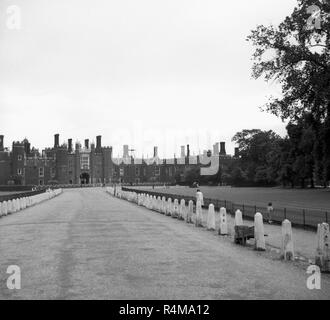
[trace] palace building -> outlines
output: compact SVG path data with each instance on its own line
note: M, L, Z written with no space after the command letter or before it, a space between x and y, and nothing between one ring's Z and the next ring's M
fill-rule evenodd
M219 157L220 166L231 164L239 155L236 147L234 156L226 154L224 142L218 143L213 146L213 151L204 151L203 155L191 156L189 146L182 146L180 158L162 159L158 158L158 148L154 147L153 157L146 159L136 158L129 154L129 147L124 145L122 158L114 158L112 147L102 147L101 136L96 136L96 145L85 139L83 147L78 141L73 148L72 139L68 139L67 143L60 145L59 140L59 134L55 134L53 147L44 149L41 153L36 149L31 147L30 143L26 138L21 142L13 142L11 150L4 147L4 136L0 134L0 185L16 184L21 185L79 184L114 183L127 183L131 184L146 183L174 183L183 178L186 171L191 168L201 168L203 157Z

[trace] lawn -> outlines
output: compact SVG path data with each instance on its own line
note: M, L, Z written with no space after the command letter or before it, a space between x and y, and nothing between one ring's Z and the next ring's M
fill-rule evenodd
M267 207L268 202L272 202L274 208L279 207L285 207L299 209L330 211L330 189L293 189L271 188L246 188L224 187L205 187L203 186L199 188L203 193L205 198L210 198L214 199L231 201L238 204L253 205L264 207ZM180 194L188 196L194 196L196 192L196 189L177 186L179 187L171 187L168 189L156 187L154 191L176 194ZM150 190L149 186L147 189Z

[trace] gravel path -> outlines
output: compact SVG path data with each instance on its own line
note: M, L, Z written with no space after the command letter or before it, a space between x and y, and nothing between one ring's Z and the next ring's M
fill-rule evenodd
M20 212L0 219L0 299L7 299L330 299L330 277L322 274L322 290L307 290L306 285L307 274L301 267L273 259L266 253L256 252L248 248L237 246L230 241L204 229L171 218L110 196L101 189L71 189L56 198ZM6 270L8 265L19 265L22 273L22 290L9 290L6 286L7 275Z

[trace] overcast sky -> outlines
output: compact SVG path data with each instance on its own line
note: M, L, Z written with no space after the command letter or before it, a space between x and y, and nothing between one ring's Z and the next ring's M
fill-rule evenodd
M53 134L60 133L60 142L70 139L83 141L86 137L94 141L96 135L102 135L102 144L114 146L114 155L122 154L122 144L128 144L137 150L136 155L152 156L153 145L159 145L159 155L169 157L180 153L180 145L190 144L192 152L210 148L214 142L226 141L228 153L232 153L234 145L229 141L238 130L255 128L272 129L281 135L285 135L285 125L276 117L260 111L268 96L281 94L276 84L269 84L251 79L251 56L254 49L244 39L257 24L277 24L292 12L297 0L241 0L231 1L209 0L39 0L0 0L0 132L5 135L5 145L10 147L13 140L21 140L27 137L38 149L53 145ZM16 4L21 10L21 30L9 30L6 26L6 7Z

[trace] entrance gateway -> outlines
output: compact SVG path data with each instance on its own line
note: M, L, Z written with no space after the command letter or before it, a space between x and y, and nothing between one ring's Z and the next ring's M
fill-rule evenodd
M89 184L90 179L90 175L86 172L82 173L80 176L80 180L81 184Z

